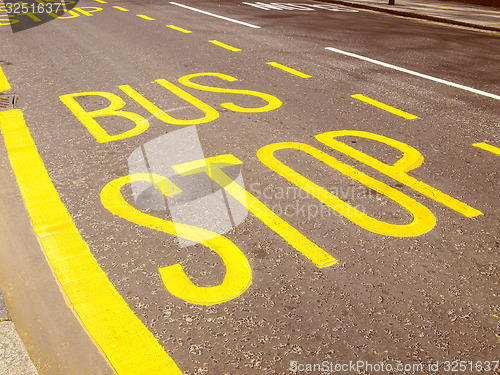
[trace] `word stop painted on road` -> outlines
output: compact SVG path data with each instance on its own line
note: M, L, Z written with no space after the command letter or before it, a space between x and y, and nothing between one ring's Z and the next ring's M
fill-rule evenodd
M396 189L363 173L358 170L307 144L292 142L283 142L264 146L256 153L262 163L355 224L371 232L382 235L401 237L418 236L428 232L436 225L436 217L425 206ZM198 287L189 280L179 264L158 269L168 291L186 301L198 304L211 304L224 302L235 298L243 293L251 284L251 268L245 255L233 242L215 232L195 226L168 221L143 213L125 201L119 190L125 185L140 181L152 185L167 198L183 192L172 180L177 177L170 173L168 178L160 174L148 173L136 173L112 181L102 190L101 199L104 206L114 214L140 225L165 232L206 246L218 254L226 267L226 274L222 284L211 287ZM315 136L320 142L371 167L444 205L468 217L479 216L481 212L408 175L409 171L418 168L423 162L423 155L412 147L396 140L369 132L344 130L323 133ZM282 163L274 157L273 152L283 149L293 149L306 153L352 179L390 198L410 213L414 219L408 224L393 224L378 220L363 213ZM318 267L326 267L338 261L273 212L269 208L223 171L224 168L243 164L238 158L230 154L217 156L171 165L178 178L204 173L215 182L233 198ZM392 165L385 164L364 153L359 151L336 139L343 136L359 137L373 140L390 146L402 152L402 157Z

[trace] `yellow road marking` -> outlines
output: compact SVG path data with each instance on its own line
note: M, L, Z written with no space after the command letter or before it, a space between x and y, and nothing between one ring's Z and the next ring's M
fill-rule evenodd
M9 90L11 87L4 74L0 64L0 92Z
M118 6L113 6L113 8L126 12L126 11L130 11L128 9Z
M234 112L240 112L253 113L270 111L280 107L282 103L279 99L271 95L265 93L249 90L229 89L207 86L191 82L191 79L198 77L209 76L217 77L225 81L232 82L239 80L231 76L220 73L198 73L181 77L178 81L185 86L204 91L248 95L260 98L268 103L268 104L262 107L252 108L243 107L230 102L219 104L223 107Z
M165 123L177 125L192 125L210 122L218 118L219 114L215 109L181 89L164 79L159 79L154 81L158 83L158 84L170 91L180 98L191 104L205 114L204 117L192 120L181 120L173 117L164 112L158 107L128 85L123 85L119 86L120 89L138 103L146 109L157 118Z
M472 146L480 148L495 154L500 155L500 148L495 147L485 143L476 143Z
M108 1L100 0L93 0L99 3L101 3L106 4L107 2Z
M74 10L79 12L86 16L93 16L92 13L100 11L104 10L102 9L104 8L94 7L81 7L77 8L74 8Z
M177 173L182 176L190 175L198 173L205 173L228 193L244 206L267 226L281 237L298 251L320 268L327 267L337 263L336 259L311 241L286 221L277 215L258 199L243 187L237 183L222 170L223 167L234 165L240 165L243 163L234 156L229 154L212 157L172 166Z
M311 75L306 74L278 63L274 62L268 62L267 64L274 67L278 68L287 72L298 76L304 78L309 78L312 76Z
M241 51L241 49L236 48L218 41L216 40L210 40L209 42L213 44L229 50L236 52Z
M148 20L154 20L156 19L140 14L136 16L138 16L138 17Z
M417 116L413 115L390 106L372 99L360 94L355 94L357 95L352 95L350 96L354 98L372 105L379 108L396 115L404 118L410 120L418 118Z
M3 134L10 161L31 219L34 230L50 265L68 299L69 304L75 311L88 333L119 375L156 374L181 375L181 371L141 321L135 316L121 296L115 289L91 253L63 204L48 174L20 110L10 110L0 113L0 127Z
M67 19L71 19L76 18L80 16L80 14L75 11L71 10L67 10L64 14L69 14L69 16L65 16L63 17L53 13L47 13L51 16L56 19L60 19L64 20ZM101 9L102 11L102 8Z
M67 94L60 96L60 99L87 128L99 143L103 143L132 137L141 134L149 128L149 124L148 120L138 114L132 112L119 110L125 106L125 102L122 98L115 94L106 92L84 92L80 93ZM119 134L109 135L94 118L104 116L114 116L123 117L130 120L135 123L135 127ZM75 98L80 96L100 96L108 99L110 103L108 107L90 112L85 111Z
M282 142L268 145L258 150L257 155L260 161L269 168L334 210L357 225L371 232L387 236L407 237L423 235L433 229L436 223L435 216L423 205L401 192L384 183L365 174L360 171L309 145L295 142ZM397 203L412 215L412 221L408 224L394 224L382 221L368 215L329 192L278 160L273 154L277 151L284 149L293 149L301 151L324 163L328 166L376 191Z
M165 26L175 30L185 33L193 33L190 31L173 25L167 25Z
M225 237L209 230L189 225L166 220L141 212L127 202L123 197L121 189L124 185L138 181L143 181L151 183L162 191L165 196L173 196L182 192L174 183L162 176L148 173L138 173L116 179L107 184L101 192L101 202L110 212L134 223L202 244L218 254L223 261L226 271L223 282L217 286L199 287L192 283L179 263L158 269L168 291L177 297L194 304L208 305L221 303L236 298L247 290L252 281L251 268L245 255L234 243Z
M415 169L422 165L424 159L419 151L408 145L391 138L376 134L362 131L348 130L326 132L315 136L318 141L367 165L418 192L462 214L467 217L474 217L482 214L482 212L410 176L407 172ZM345 136L354 136L369 139L383 143L396 149L402 152L402 157L395 163L391 165L387 164L336 139L336 138Z

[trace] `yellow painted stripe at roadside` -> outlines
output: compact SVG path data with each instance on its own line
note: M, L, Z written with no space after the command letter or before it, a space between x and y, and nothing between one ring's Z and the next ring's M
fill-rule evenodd
M500 148L490 145L486 143L480 142L482 143L474 143L473 146L488 151L497 155L500 155Z
M156 19L140 14L137 15L137 16L144 19L149 20L154 20Z
M417 116L411 114L385 104L360 94L355 94L357 95L351 95L351 97L372 105L376 107L384 110L391 113L404 118L410 120L418 118Z
M11 87L4 74L0 64L0 92L9 90Z
M267 64L287 72L303 78L309 78L312 76L296 70L283 65L275 62L268 62Z
M107 2L108 1L100 0L93 0L99 3L101 3L106 4Z
M113 8L126 12L130 11L129 10L125 8L118 6L113 6Z
M226 44L218 41L216 40L209 40L209 42L213 44L221 47L232 51L237 52L241 51L241 49L236 48Z
M181 375L181 371L159 344L153 335L133 313L120 295L115 289L91 253L88 246L82 238L53 185L42 161L20 110L0 111L0 128L3 134L10 161L31 219L34 230L49 263L70 304L91 337L107 359L118 375L156 374Z
M172 25L166 25L166 27L168 27L174 30L175 30L185 33L193 33L189 30L185 29Z

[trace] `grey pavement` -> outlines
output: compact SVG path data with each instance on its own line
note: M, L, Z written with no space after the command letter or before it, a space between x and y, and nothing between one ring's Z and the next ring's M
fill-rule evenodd
M479 29L500 32L500 8L491 7L473 4L468 4L449 1L429 0L431 1L399 0L395 0L395 5L388 5L388 0L320 0L320 1L350 6L358 8L367 9L408 17L423 19Z
M16 330L14 324L10 319L3 298L2 292L0 290L0 375L37 375L37 371L30 358L23 343Z

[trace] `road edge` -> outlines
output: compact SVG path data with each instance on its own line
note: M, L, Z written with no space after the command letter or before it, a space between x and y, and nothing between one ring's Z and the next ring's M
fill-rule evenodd
M40 374L69 375L96 373L113 375L112 370L67 304L33 230L27 211L8 161L7 152L3 143L3 136L0 132L0 161L0 175L3 183L0 189L0 282L9 316L22 340L31 359Z
M409 18L420 19L446 24L471 28L486 31L500 32L500 27L497 27L472 23L468 22L460 21L442 17L428 15L407 10L394 9L376 5L364 4L346 0L318 0L316 1L327 3L332 3L355 8L371 10L390 14Z

